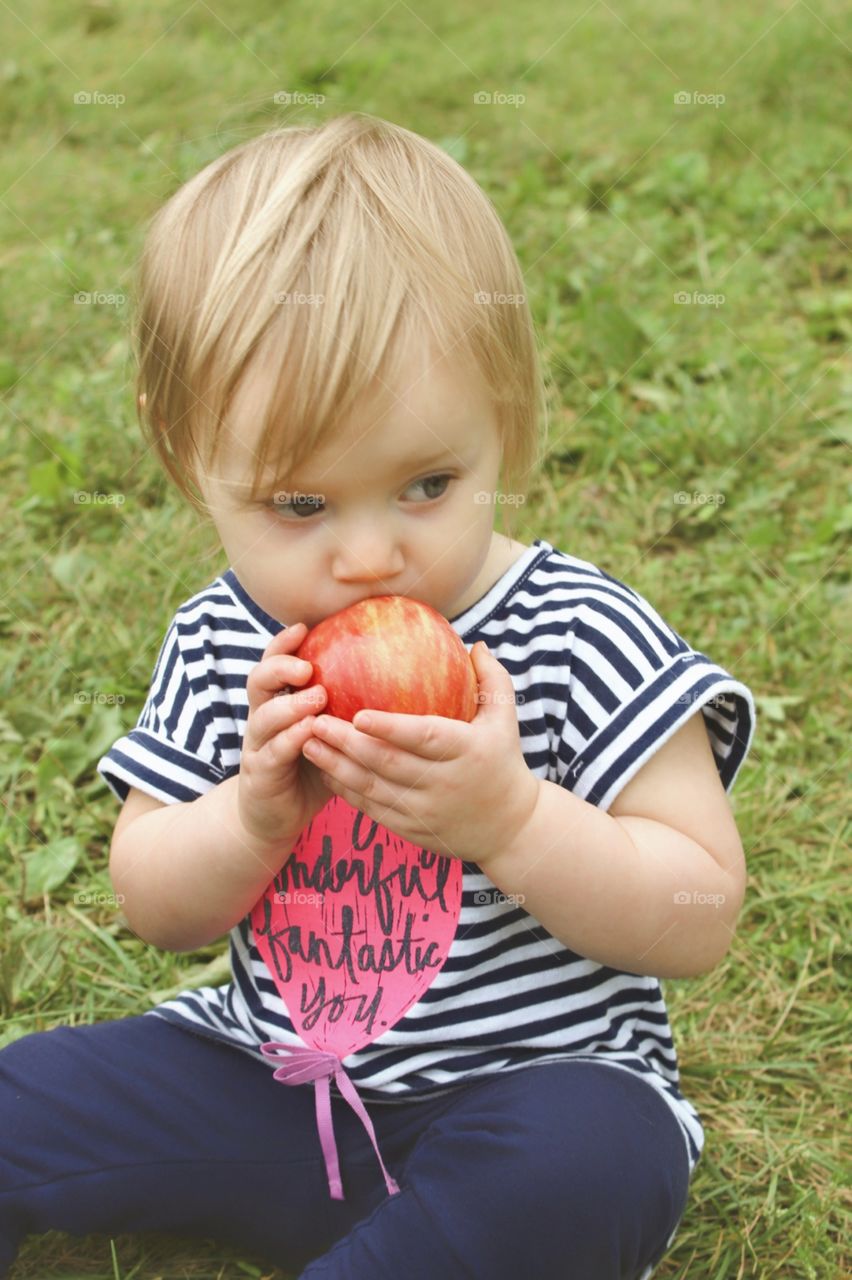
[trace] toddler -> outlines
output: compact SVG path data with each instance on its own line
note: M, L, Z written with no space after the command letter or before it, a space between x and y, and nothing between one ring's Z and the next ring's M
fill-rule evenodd
M189 952L229 935L232 981L183 993L137 1016L28 1034L0 1052L0 1275L29 1233L162 1231L229 1241L306 1280L518 1280L645 1280L672 1244L704 1142L700 1116L682 1092L660 979L706 973L726 955L744 894L746 864L727 796L754 737L752 692L683 639L634 589L571 552L495 529L495 509L520 503L545 444L542 377L519 264L495 209L471 177L439 147L382 119L351 112L316 126L272 130L229 151L186 183L154 217L141 258L135 331L140 419L149 444L188 501L212 520L230 567L184 601L167 628L138 722L97 764L121 806L110 850L110 873L130 929L154 947ZM308 629L348 605L376 595L410 595L442 613L470 651L480 691L473 721L361 712L351 724L324 713L326 693L296 652Z

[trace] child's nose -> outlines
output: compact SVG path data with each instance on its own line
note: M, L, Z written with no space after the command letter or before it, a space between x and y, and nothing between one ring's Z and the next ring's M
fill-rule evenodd
M386 538L368 532L357 537L348 536L337 550L334 565L334 576L341 582L351 583L388 581L398 576L404 566L404 559L398 546Z

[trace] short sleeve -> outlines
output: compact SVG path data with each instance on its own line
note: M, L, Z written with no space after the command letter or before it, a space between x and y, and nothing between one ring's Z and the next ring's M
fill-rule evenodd
M695 650L634 590L606 574L574 612L568 638L568 695L558 752L557 775L560 783L606 812L622 789L656 751L699 709L703 714L719 775L725 790L729 792L752 743L756 719L753 695L749 688L701 652Z
M184 659L178 622L173 620L163 641L155 666L149 692L136 725L127 735L119 739L99 761L95 768L122 804L131 785L165 803L189 802L213 788L225 777L221 766L208 686L203 676L191 679Z

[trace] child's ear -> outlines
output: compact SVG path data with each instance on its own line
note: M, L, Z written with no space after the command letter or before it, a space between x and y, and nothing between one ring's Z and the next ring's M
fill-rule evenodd
M141 393L138 397L138 403L139 407L144 408L146 404L146 393Z

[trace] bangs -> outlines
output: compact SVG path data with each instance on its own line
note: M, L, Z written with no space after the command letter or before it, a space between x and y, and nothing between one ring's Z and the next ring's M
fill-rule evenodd
M323 296L323 301L282 303L283 315L275 318L243 376L246 382L257 372L257 386L269 389L256 398L258 420L250 425L259 438L252 477L251 500L288 480L313 454L326 450L343 437L350 416L374 397L403 396L408 388L402 383L412 355L422 351L423 361L414 377L428 377L429 362L446 358L480 365L491 344L482 332L483 312L473 301L472 292L457 285L449 308L445 293L440 310L432 297L393 268L387 255L375 257L376 271L355 272L356 260L340 292L322 295L310 282L291 292L305 298ZM494 400L511 399L511 382L497 387L493 376L488 383Z

